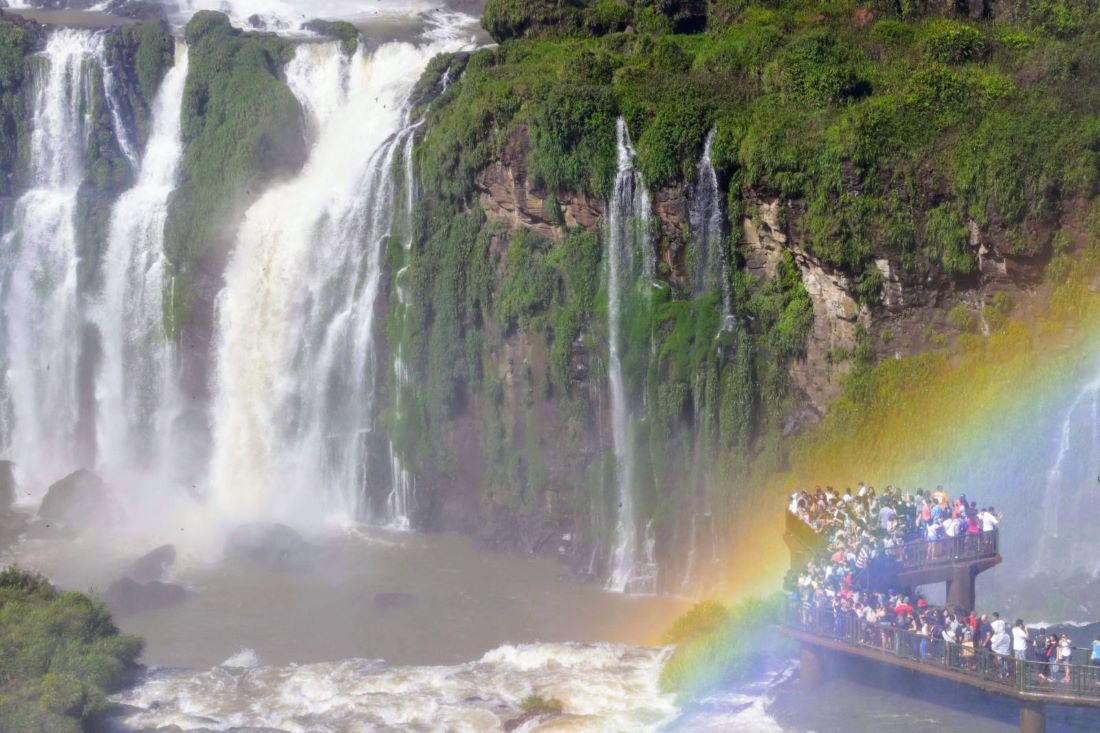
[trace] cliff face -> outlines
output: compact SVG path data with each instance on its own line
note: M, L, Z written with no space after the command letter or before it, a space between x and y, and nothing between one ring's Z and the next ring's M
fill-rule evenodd
M1050 65L1054 47L1067 54L1098 30L1075 8L1070 29L1056 30L1033 8L979 4L902 9L880 4L792 20L720 2L678 4L663 21L640 3L612 19L588 2L566 9L495 1L486 16L502 45L454 61L463 73L431 106L417 156L422 209L409 266L424 276L412 350L430 395L424 432L445 449L414 450L431 527L461 527L505 546L566 557L578 569L606 578L619 510L608 379L608 218L616 158L615 119L625 121L650 202L653 275L625 304L621 328L634 348L623 362L636 464L633 485L637 535L656 550L662 590L678 589L700 577L745 517L767 475L785 469L791 447L827 415L851 375L864 375L885 360L968 348L1001 331L1012 313L1023 317L1050 294L1050 272L1063 274L1097 242L1094 117ZM717 203L702 202L702 177L714 171ZM586 289L568 267L577 261L597 280ZM1049 156L1064 148L1081 164L1051 164ZM717 207L717 245L703 220ZM707 33L695 25L676 26L686 17L706 17ZM1012 26L1021 34L1021 46L996 29Z
M474 390L463 399L465 407L444 432L453 461L449 469L426 476L421 488L436 499L426 519L430 527L474 533L495 546L558 557L582 574L601 575L609 540L606 523L614 511L608 496L612 455L606 361L599 343L607 325L593 318L588 338L578 337L569 353L570 397L548 393L550 347L544 334L485 323L481 337L492 358L484 365L497 392L488 402ZM1041 283L1042 268L1035 258L1006 256L970 221L968 247L981 263L974 278L908 276L896 252L877 252L873 263L883 279L880 295L872 302L862 302L851 277L817 257L789 221L801 201L753 196L747 198L742 219L724 223L750 291L759 292L776 283L783 262L792 262L811 306L812 324L805 336L804 351L786 364L793 397L778 418L778 430L787 437L819 421L842 390L842 382L859 358L899 358L942 346L945 338L972 332L984 309L1006 297L1024 303ZM512 134L504 154L475 174L476 206L489 222L499 223L487 252L494 260L505 257L513 237L522 230L546 239L550 248L563 248L569 231L583 230L603 239L606 235L606 205L596 197L570 191L549 192L529 179L527 130ZM689 482L701 480L686 469L669 489L671 502L683 502L682 512L665 527L658 542L667 577L663 590L673 590L702 567L686 568L688 553L709 551L707 563L715 562L721 542L711 509ZM692 246L690 185L682 183L663 187L653 195L657 256L669 287L683 290L688 280L686 259ZM493 489L493 443L522 451L517 472L507 480L525 483L535 455L543 476L536 504L517 507L506 496L515 486ZM695 414L682 415L671 445L693 442L706 427ZM496 266L491 289L501 288L510 274ZM501 423L501 435L487 435L487 423ZM687 448L685 464L698 456L699 446ZM588 414L569 413L574 399ZM550 213L548 201L555 202L561 213Z

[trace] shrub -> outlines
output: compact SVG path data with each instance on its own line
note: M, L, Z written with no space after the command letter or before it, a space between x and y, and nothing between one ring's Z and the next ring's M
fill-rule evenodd
M787 46L776 61L769 78L770 86L795 100L817 105L833 104L850 97L865 96L869 91L869 84L859 76L854 51L841 43L835 36L824 33L814 33L796 40Z
M578 0L487 0L481 19L482 26L498 43L513 38L533 37L543 35L566 35L579 29L583 20L583 3Z
M78 733L89 718L105 708L107 695L119 689L141 651L142 642L134 637L120 635L103 604L78 593L57 591L40 575L9 567L0 573L0 678L0 730L28 733Z
M547 699L538 695L532 694L525 698L521 703L521 708L526 712L551 712L560 715L564 707L562 702L554 698Z
M929 211L925 221L924 234L926 248L937 257L946 271L958 275L970 274L977 269L977 257L969 248L969 233L959 213L948 204L943 204Z
M971 332L976 330L978 325L978 318L971 308L964 303L958 303L947 314L948 321L958 330L964 332Z
M664 691L677 693L684 699L720 682L728 683L743 679L755 672L770 657L789 654L792 644L779 634L776 628L782 619L785 600L782 594L777 593L764 599L751 598L737 604L727 613L719 613L725 608L713 602L698 605L676 622L668 635L672 636L675 629L687 629L694 625L693 619L707 619L706 626L696 626L698 633L682 639L662 671L661 686Z
M929 60L947 64L957 64L978 59L985 53L986 47L980 32L974 26L953 20L941 19L930 23L925 33L923 44L924 51Z

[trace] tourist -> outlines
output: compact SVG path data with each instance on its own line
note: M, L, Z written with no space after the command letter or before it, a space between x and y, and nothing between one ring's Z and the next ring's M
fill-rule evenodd
M1018 619L1012 631L1012 635L1013 643L1012 647L1015 659L1021 661L1026 661L1029 644L1029 635L1022 619Z
M1061 681L1068 684L1071 680L1072 662L1073 648L1070 640L1067 634L1063 633L1058 641L1057 654L1060 665L1064 670L1064 674Z
M1099 634L1092 644L1091 661L1095 673L1094 677L1097 684L1100 684L1100 636Z

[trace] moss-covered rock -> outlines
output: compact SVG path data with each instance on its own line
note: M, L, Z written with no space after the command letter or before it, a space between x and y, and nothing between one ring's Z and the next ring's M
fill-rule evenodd
M282 69L293 53L293 46L273 35L244 33L232 26L224 14L207 11L197 13L186 26L186 39L190 47L190 65L184 93L182 129L186 146L180 184L171 197L166 233L166 254L173 270L173 291L167 299L172 312L166 315L166 327L173 336L191 319L190 307L197 304L210 309L221 268L245 210L271 182L294 172L303 165L307 153L301 108L282 77Z
M150 133L152 105L164 76L174 63L175 41L166 24L159 22L145 22L117 27L106 36L105 43L107 61L118 85L117 98L123 118L131 127L138 146L143 147Z
M336 40L340 42L344 53L350 55L356 53L360 40L360 33L354 25L345 21L317 20L310 21L303 25L303 29L309 31L325 38Z
M38 27L11 14L0 13L0 195L10 196L20 187L29 144L28 101L25 91L25 82L29 77L28 57L33 51L38 39Z

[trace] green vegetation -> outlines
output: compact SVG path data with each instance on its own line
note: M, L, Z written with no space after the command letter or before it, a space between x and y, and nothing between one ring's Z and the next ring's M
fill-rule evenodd
M538 695L530 695L521 702L521 709L525 712L550 712L556 714L561 714L563 707L563 703L559 700L553 698L549 699L545 699Z
M133 668L142 647L141 639L119 634L103 604L78 593L57 591L41 576L13 568L0 571L0 730L28 733L80 733L88 719L105 708L107 695L119 689Z
M665 635L664 644L676 644L676 649L662 671L661 686L665 692L674 692L686 699L701 690L712 688L720 683L732 683L745 679L757 671L766 660L789 656L793 645L777 631L782 620L785 600L780 592L764 599L752 598L742 601L730 609L714 601L703 601L677 620Z
M406 272L414 304L397 335L423 392L397 421L400 449L418 469L446 473L454 462L447 427L466 418L477 420L486 452L484 508L553 515L614 516L613 459L591 445L593 404L602 394L608 334L604 235L570 228L579 196L607 201L616 171L615 119L627 120L639 167L656 200L675 207L691 185L708 131L715 131L712 158L725 199L726 255L734 266L727 283L715 272L700 273L691 231L655 221L656 282L634 282L625 297L623 366L634 413L639 515L652 519L661 542L683 542L685 500L706 493L708 511L728 516L752 487L809 455L816 439L829 443L838 418L791 440L811 416L791 386L792 367L805 357L815 313L798 264L788 252L761 279L746 272L740 225L763 215L761 205L780 199L780 227L810 258L847 279L860 307L878 308L888 282L874 261L888 259L892 277L946 291L972 288L979 280L979 242L998 259L1048 274L1056 309L1078 314L1087 285L1079 275L1081 228L1100 230L1099 216L1082 223L1082 209L1097 195L1100 166L1100 21L1087 2L1020 3L993 9L994 18L973 21L950 8L920 2L826 3L819 0L660 2L601 0L489 1L483 22L500 46L434 61L416 92L428 119L415 155L421 195ZM927 325L924 342L942 351L936 370L1011 330L1012 303L1004 297L986 296ZM912 349L912 334L861 330L853 347L829 351L827 368L852 369L839 410L861 415L877 351ZM543 202L539 235L515 227L507 209L497 222L483 212L489 164L500 163ZM888 405L902 385L872 391ZM721 319L727 288L734 318ZM452 82L434 101L444 72ZM546 456L571 456L567 468Z
M123 108L132 114L138 144L143 146L148 137L151 123L151 108L163 77L174 63L175 41L165 24L148 22L122 26L112 30L106 37L105 45L108 62L119 83L116 93Z
M23 162L26 158L29 140L26 120L27 106L23 85L28 76L31 62L28 58L35 41L35 34L31 26L5 14L0 19L0 195L11 196L21 180Z
M303 25L304 29L335 40L340 41L342 51L349 56L355 53L359 46L360 34L357 28L351 23L344 21L312 20Z
M208 11L196 13L186 27L186 40L190 48L190 65L185 89L182 128L187 147L182 166L181 182L172 197L166 231L166 249L177 290L169 300L175 310L164 317L170 336L187 321L191 297L181 286L192 281L203 271L203 263L226 257L228 245L248 205L257 198L266 184L301 167L306 155L301 109L280 73L293 53L293 46L273 35L244 33L232 27L224 14Z

